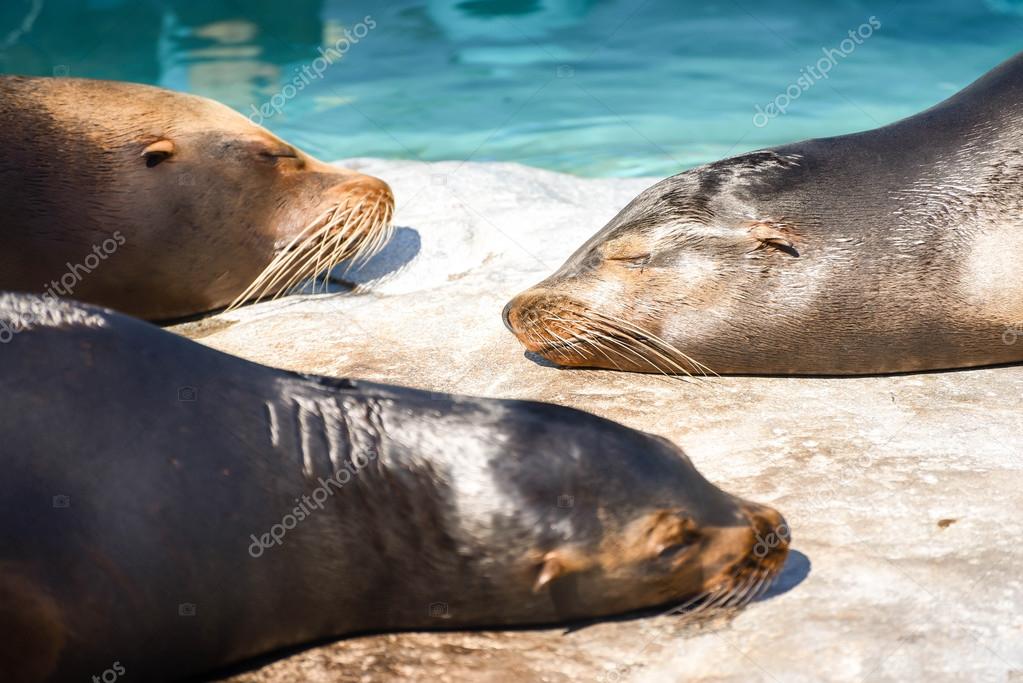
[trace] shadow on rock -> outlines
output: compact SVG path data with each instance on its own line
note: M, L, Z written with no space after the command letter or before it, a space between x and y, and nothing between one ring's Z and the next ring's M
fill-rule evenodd
M803 582L809 574L812 566L808 557L799 551L790 549L786 562L771 587L749 604L756 604L785 594ZM566 627L564 633L571 634L604 622L626 622L662 616L671 616L685 620L690 617L689 610L668 609L664 606L636 611L630 613L583 621ZM742 607L737 609L723 609L706 612L697 619L690 622L684 621L680 623L689 627L696 628L707 623L721 622L726 624L746 608Z
M798 551L790 549L786 562L781 571L770 588L753 602L761 602L786 593L803 582L808 576L812 568L812 564L806 555Z
M527 351L524 353L524 357L534 363L543 367L554 368L559 368L558 365L533 352Z
M627 623L655 617L669 615L678 618L677 631L668 630L669 637L684 637L688 634L693 635L709 625L726 626L743 608L703 614L698 620L687 621L687 612L665 611L665 606L580 621L561 626L563 635L574 634L600 624L611 622ZM355 633L339 638L326 638L277 650L188 681L211 683L249 672L254 672L264 666L311 649L362 637L369 637L386 633L401 633L401 631L371 632ZM811 563L807 556L797 550L790 550L786 563L771 588L750 604L755 604L786 593L803 582L810 572ZM534 625L481 627L476 629L413 629L405 632L436 633L449 633L461 631L498 631L513 639L515 633L542 632L557 628L559 624L538 624Z
M407 227L396 227L393 235L383 249L363 264L354 267L350 262L342 263L333 270L331 276L336 279L358 285L389 280L401 273L415 258L420 253L422 246L421 237L417 230Z

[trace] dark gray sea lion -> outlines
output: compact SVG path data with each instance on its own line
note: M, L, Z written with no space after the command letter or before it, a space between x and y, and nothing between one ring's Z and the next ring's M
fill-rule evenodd
M147 319L172 319L282 292L310 276L328 270L342 260L368 256L389 237L393 193L382 180L319 162L227 107L207 99L142 85L77 79L0 77L0 201L4 212L0 243L0 288L74 298L111 307Z
M990 365L1023 360L1023 344L1005 344L1006 330L1023 329L1023 56L1016 56L946 101L920 114L876 130L834 138L810 140L730 158L677 175L648 188L546 280L514 298L505 309L505 322L528 349L560 365L617 368L629 371L803 375L887 373Z
M786 524L775 510L735 498L706 481L680 451L667 441L582 412L541 403L477 399L278 371L221 353L128 317L88 306L21 295L0 296L0 403L3 476L0 481L0 665L7 681L85 680L119 665L131 680L157 681L197 674L283 647L363 631L540 624L616 614L686 598L716 605L742 604L764 590L784 562L789 542Z

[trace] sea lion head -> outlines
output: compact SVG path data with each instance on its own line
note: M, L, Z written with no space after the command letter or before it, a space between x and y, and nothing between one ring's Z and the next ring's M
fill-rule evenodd
M728 160L669 178L644 191L593 237L580 247L556 273L514 298L503 311L506 324L528 350L564 367L581 366L646 372L691 373L726 372L745 363L752 348L744 345L757 327L758 310L798 298L798 292L785 291L789 272L800 267L798 229L791 222L755 203L753 195L769 193L760 186L799 169L797 160L765 151ZM767 339L754 340L768 347Z
M347 259L367 258L388 239L393 205L391 189L378 178L322 163L224 105L205 98L142 85L74 79L4 79L0 91L8 100L4 112L25 125L19 139L7 144L6 160L25 172L10 210L17 228L37 242L59 225L65 233L57 242L83 244L83 257L92 246L114 237L117 251L80 281L71 295L151 319L176 317L276 294ZM55 259L55 276L74 258ZM34 290L45 283L35 276L26 278Z
M556 507L544 517L548 530L542 543L524 558L522 570L532 581L533 591L551 601L560 619L626 612L682 601L692 606L742 606L767 590L785 562L790 542L790 531L782 515L772 508L738 498L712 484L700 474L686 455L668 440L605 421L590 425L590 436L565 434L584 455L572 458L573 464L566 468L551 464L552 473L564 492L558 495ZM561 453L563 444L549 443L548 448Z
M462 400L445 407L444 447L438 447L437 460L457 462L457 472L431 477L447 490L436 518L454 521L433 525L444 531L433 543L417 535L416 544L448 548L442 553L417 552L416 576L424 580L424 591L448 603L455 623L544 623L622 614L672 603L739 606L763 593L780 571L788 552L790 533L783 517L772 508L735 497L706 480L680 449L669 441L584 412L543 403ZM420 512L430 497L417 497Z
M360 431L379 433L379 456L360 476L360 483L380 505L371 522L365 520L366 498L355 495L339 515L347 528L366 528L386 551L380 559L360 564L360 581L386 588L388 594L366 593L376 628L542 624L604 617L683 602L705 607L740 606L762 594L783 568L791 538L784 518L775 509L737 497L707 481L683 452L670 441L579 410L546 403L448 396L359 382L354 385L372 408L350 423ZM432 614L435 603L442 606L440 621ZM324 543L337 544L336 536L327 534Z

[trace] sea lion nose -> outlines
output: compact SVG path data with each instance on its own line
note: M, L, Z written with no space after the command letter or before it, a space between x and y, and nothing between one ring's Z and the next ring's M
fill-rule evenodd
M510 318L510 313L515 300L513 299L506 304L503 309L502 314L502 319L505 326L509 331L515 334L515 331L511 323Z
M550 293L544 289L534 287L518 293L514 299L509 301L500 315L505 327L519 338L519 343L532 353L540 353L543 348L544 342L556 338L555 333L547 330L552 312L558 310L551 301ZM559 328L558 334L573 334L566 329Z
M791 533L785 518L776 510L767 506L751 503L745 503L742 508L750 523L754 534L753 551L757 558L763 563L779 567L788 553L788 549L791 542Z
M340 184L340 188L346 193L363 200L379 201L393 207L394 199L393 192L387 182L375 177L361 174L357 174L352 177L346 179Z
M534 290L527 290L516 295L506 304L502 312L502 318L506 327L510 332L518 337L538 319L538 313L537 304L541 299Z
M779 512L768 506L748 502L743 505L744 510L752 525L759 531L775 530L776 528L785 526L785 521L783 517Z
M517 294L504 308L502 312L502 318L507 329L518 338L520 342L528 351L536 353L542 348L542 339L549 334L544 331L548 323L550 300L549 293L542 289L533 288Z

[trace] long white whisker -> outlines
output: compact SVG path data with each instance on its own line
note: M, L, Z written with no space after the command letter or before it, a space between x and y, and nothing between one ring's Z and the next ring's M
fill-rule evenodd
M313 293L317 291L316 276L321 273L328 273L345 259L362 264L383 247L393 234L392 209L383 196L376 196L369 210L362 210L368 201L364 197L355 205L339 205L325 211L301 230L280 249L270 263L228 307L230 311L248 300L261 300L273 291L276 298L289 292L304 280L313 277ZM323 284L324 290L328 286L326 279Z
M592 314L607 321L630 329L656 343L663 349L669 353L676 354L690 364L698 371L704 374L717 375L713 371L705 365L693 359L686 354L670 344L654 333L635 324L615 316L610 316L596 311ZM687 370L683 370L688 374L692 374Z

